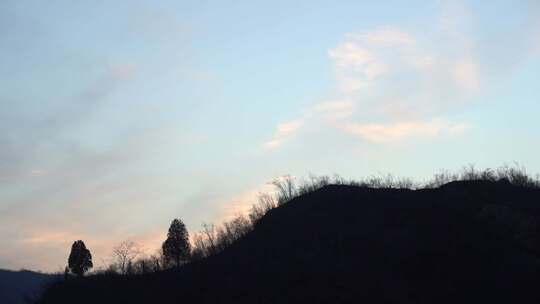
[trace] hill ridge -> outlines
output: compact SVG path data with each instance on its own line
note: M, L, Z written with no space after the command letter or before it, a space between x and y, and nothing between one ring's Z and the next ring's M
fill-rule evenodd
M499 182L456 182L432 189L381 189L344 185L329 185L292 199L289 203L271 210L257 222L252 231L223 251L204 260L187 265L179 270L134 277L104 276L60 283L48 290L41 303L60 303L74 293L86 294L92 291L83 301L126 300L141 302L153 300L168 301L190 301L200 303L265 303L269 302L292 303L347 303L361 301L373 303L451 303L457 301L469 303L482 299L497 303L518 299L524 303L531 303L538 300L533 287L540 278L538 274L540 261L536 255L540 238L540 191ZM106 286L115 286L111 292Z

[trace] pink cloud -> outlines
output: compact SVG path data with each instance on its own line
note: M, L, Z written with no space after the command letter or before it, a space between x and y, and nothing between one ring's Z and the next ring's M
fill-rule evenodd
M281 146L285 141L288 138L298 131L304 123L304 119L301 118L291 121L278 124L276 128L277 129L274 135L270 140L266 141L263 145L264 148L270 150L275 149Z

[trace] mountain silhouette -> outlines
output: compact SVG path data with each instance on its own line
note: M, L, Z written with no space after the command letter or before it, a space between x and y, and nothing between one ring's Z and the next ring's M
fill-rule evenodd
M41 291L49 284L60 277L56 275L48 274L25 270L18 271L4 270L0 269L0 303L5 304L14 304L25 303L29 300L33 299L38 296Z
M498 181L459 181L449 183L435 189L379 189L342 185L330 185L298 197L284 205L269 211L248 234L218 254L177 269L142 275L99 275L59 282L50 287L41 298L41 303L71 303L74 298L80 303L344 303L540 303L540 294L537 287L540 281L540 189L515 186L504 180Z

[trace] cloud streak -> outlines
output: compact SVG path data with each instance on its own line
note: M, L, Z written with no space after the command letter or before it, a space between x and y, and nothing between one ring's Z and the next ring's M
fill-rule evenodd
M304 118L294 120L290 121L281 123L277 125L275 133L272 138L267 141L263 144L263 147L268 150L273 150L278 148L282 146L286 140L287 140L291 137L303 126L304 122Z
M387 143L399 141L413 137L422 138L429 138L444 134L455 135L461 134L470 127L466 124L462 123L454 124L450 124L440 120L435 120L428 122L403 122L383 124L372 123L370 124L362 124L348 123L340 127L344 132L364 139L376 143Z

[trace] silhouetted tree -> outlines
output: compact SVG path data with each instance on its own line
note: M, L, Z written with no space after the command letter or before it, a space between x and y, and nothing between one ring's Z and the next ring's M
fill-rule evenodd
M152 271L156 272L162 270L164 267L164 260L165 260L162 252L162 248L158 250L158 252L152 255L150 255L149 259L149 263L151 266Z
M282 205L293 199L293 198L297 196L298 192L297 186L294 177L286 175L279 178L274 179L271 184L274 185L277 192L277 204Z
M118 245L113 248L113 257L116 262L117 266L122 274L128 274L128 266L139 256L143 254L142 247L137 243L129 240L122 242Z
M180 267L181 261L186 261L190 256L190 251L191 251L189 239L189 235L185 226L183 222L178 219L174 219L171 224L168 232L166 241L162 244L163 254L166 261L170 263L171 261L175 262L176 267Z
M260 193L258 197L258 202L252 205L251 209L249 212L249 218L253 226L270 210L276 208L277 204L275 199L272 195L265 193Z
M82 240L78 240L73 243L71 250L68 260L68 266L70 271L74 274L79 277L83 276L86 271L93 267L92 258L90 251L86 247Z

